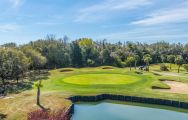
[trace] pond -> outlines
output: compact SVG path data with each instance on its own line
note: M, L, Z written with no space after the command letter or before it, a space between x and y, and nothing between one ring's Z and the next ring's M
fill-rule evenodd
M125 103L121 104L112 102L105 101L98 103L83 103L75 104L75 108L74 113L71 120L188 120L188 113L185 113L186 109L184 112L181 112L169 110L166 109L173 109L181 111L180 109L170 108L169 107L164 109L158 108L155 108L160 107L156 105L152 105L152 106L156 107L154 108L149 105L134 105L131 103Z

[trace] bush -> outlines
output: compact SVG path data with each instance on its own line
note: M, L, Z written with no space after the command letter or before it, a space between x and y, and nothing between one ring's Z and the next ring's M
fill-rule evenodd
M28 114L28 120L70 120L70 118L69 111L64 110L66 109L62 109L56 112L52 112L44 110L40 110L34 111Z
M90 59L88 59L87 62L88 66L94 66L95 65L95 61L94 61Z
M183 66L186 71L188 72L188 64L184 64Z
M122 68L124 67L123 62L122 63L121 59L116 59L114 65L114 66Z
M168 67L164 64L161 64L160 66L160 70L163 71L169 71Z
M144 70L145 71L149 71L149 68L148 67L144 67L143 71Z

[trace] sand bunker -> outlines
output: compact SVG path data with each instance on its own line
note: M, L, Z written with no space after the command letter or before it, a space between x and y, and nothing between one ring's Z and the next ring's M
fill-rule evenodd
M72 69L64 69L60 70L60 72L70 72L74 70Z
M115 69L113 67L107 66L108 67L104 67L101 69Z
M184 94L188 94L188 84L182 83L183 82L169 81L163 81L163 82L171 87L171 89L161 89L160 91L168 92L175 93Z

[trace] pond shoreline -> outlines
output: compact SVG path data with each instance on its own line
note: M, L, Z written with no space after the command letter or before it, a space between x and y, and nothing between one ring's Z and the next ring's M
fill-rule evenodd
M188 102L184 102L171 100L162 99L152 98L141 97L131 96L118 95L108 94L99 94L101 95L89 96L72 96L68 98L68 99L72 101L72 105L69 107L68 112L69 110L69 114L71 117L74 113L74 103L81 102L99 102L105 100L111 100L127 102L143 103L148 104L159 105L173 107L177 108L188 109Z
M118 95L108 94L99 94L101 95L91 96L74 96L67 98L72 101L74 107L74 103L79 102L99 102L103 100L114 100L119 101L132 102L143 103L150 104L161 105L173 107L179 108L188 109L188 102L184 102L171 100L162 99L152 98L141 97L131 96Z

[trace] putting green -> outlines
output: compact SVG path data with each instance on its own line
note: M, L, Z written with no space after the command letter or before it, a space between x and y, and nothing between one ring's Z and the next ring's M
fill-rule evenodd
M140 80L140 78L133 76L128 75L114 74L84 74L80 75L77 75L65 78L64 81L64 82L73 84L84 85L91 85L108 84L128 84L133 83Z

